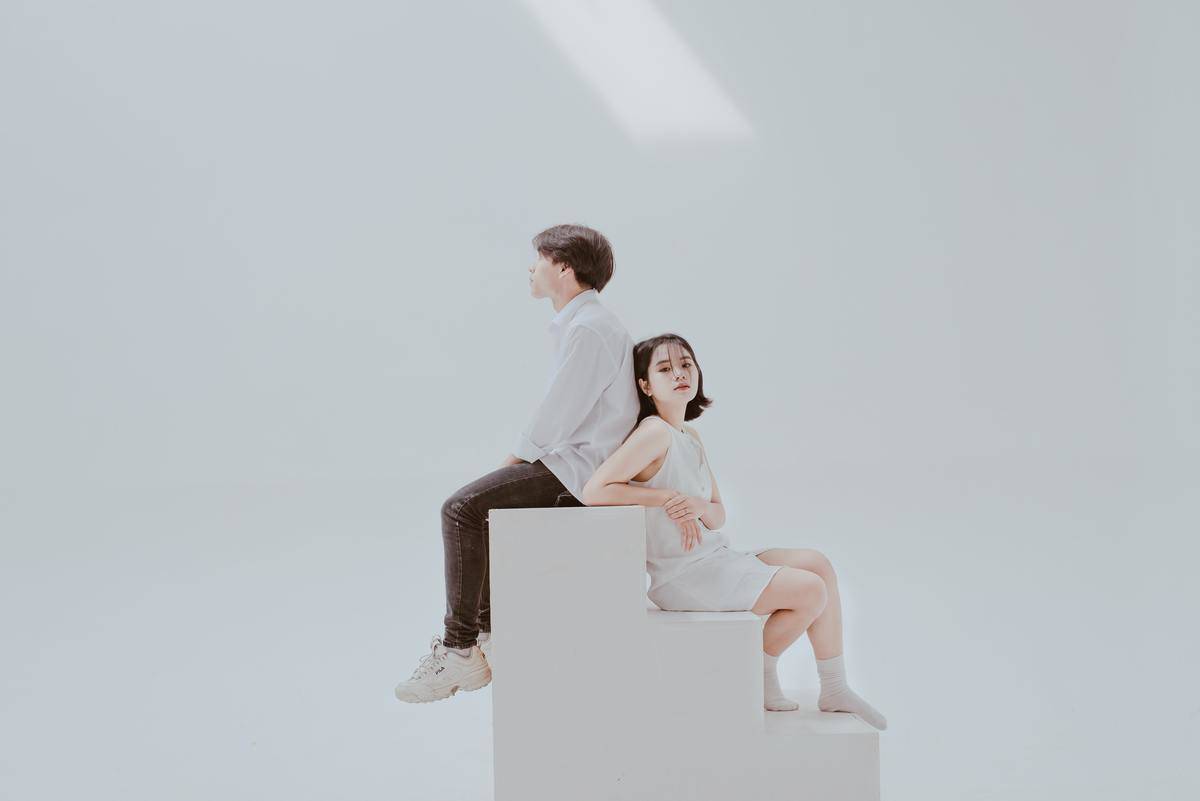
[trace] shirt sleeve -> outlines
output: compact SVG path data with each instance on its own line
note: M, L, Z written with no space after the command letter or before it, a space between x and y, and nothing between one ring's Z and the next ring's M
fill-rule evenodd
M549 451L562 444L581 424L596 404L601 394L613 381L615 370L612 357L605 349L600 335L587 327L577 326L567 332L564 352L552 375L544 398L517 440L514 455L528 462L536 461Z

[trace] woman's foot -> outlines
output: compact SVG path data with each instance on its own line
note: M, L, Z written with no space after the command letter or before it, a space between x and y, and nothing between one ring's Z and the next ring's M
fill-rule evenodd
M840 692L827 696L823 694L818 698L818 708L823 711L832 712L844 712L853 713L869 724L878 729L883 730L887 729L887 722L883 715L850 689L846 688Z
M799 704L795 701L784 696L779 684L777 672L777 656L772 656L764 652L764 708L769 711L793 711L798 709Z
M817 664L821 686L821 690L818 700L818 707L821 711L853 713L865 722L880 730L885 730L887 726L886 718L846 685L843 656L839 655L829 659L817 660Z

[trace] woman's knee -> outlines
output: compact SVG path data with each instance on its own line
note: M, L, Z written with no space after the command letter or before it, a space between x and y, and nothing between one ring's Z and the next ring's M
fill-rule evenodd
M827 602L827 592L825 584L821 577L811 571L788 567L781 567L760 597L753 610L757 614L766 614L783 609L802 611L819 615Z
M796 548L783 548L781 549L769 549L759 554L759 559L768 564L785 566L791 568L813 572L830 584L835 584L837 577L831 562L823 553L814 549Z
M815 573L828 583L836 582L837 577L831 562L822 552L814 549L797 549L794 553L794 557L791 561L791 566Z
M826 582L836 581L836 574L831 561L821 551L813 551L816 568L815 572L819 574Z
M798 570L792 580L793 588L792 592L793 608L820 614L828 602L828 592L825 581L816 573L805 570Z

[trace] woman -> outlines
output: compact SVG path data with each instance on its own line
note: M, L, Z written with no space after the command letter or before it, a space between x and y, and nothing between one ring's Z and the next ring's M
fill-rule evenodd
M641 406L636 427L584 486L582 501L588 505L642 505L647 507L647 569L651 576L650 599L663 610L744 611L770 616L764 626L764 706L771 711L793 711L799 705L781 693L775 664L780 654L807 630L816 658L821 687L817 706L822 710L854 713L878 729L886 729L886 719L847 686L844 673L840 599L835 574L829 560L817 550L783 548L765 549L752 554L730 550L727 536L717 531L725 523L725 511L699 435L685 421L697 418L712 401L703 394L703 377L690 344L675 334L663 334L634 345L634 372Z

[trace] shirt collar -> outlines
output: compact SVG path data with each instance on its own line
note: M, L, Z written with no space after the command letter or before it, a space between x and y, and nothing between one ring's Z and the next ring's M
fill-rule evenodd
M552 333L556 333L564 328L585 304L597 300L598 292L594 289L589 289L579 293L560 309L548 326L548 330Z

